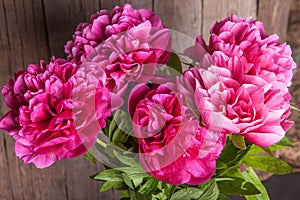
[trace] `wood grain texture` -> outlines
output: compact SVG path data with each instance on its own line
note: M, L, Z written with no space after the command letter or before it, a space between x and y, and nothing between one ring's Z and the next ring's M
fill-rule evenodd
M292 0L290 7L289 21L288 26L287 35L287 39L288 43L292 45L292 47L300 47L300 1L298 0Z
M101 8L104 9L112 10L115 6L122 6L126 3L130 3L136 9L144 8L152 10L152 0L101 0Z
M70 39L78 23L88 21L90 14L95 13L99 8L110 9L117 5L121 6L125 3L132 3L134 8L146 8L154 10L162 19L164 23L170 28L186 34L194 38L198 34L202 33L206 39L209 33L209 28L216 20L220 20L232 13L236 13L240 17L258 16L264 22L268 33L276 32L284 39L287 25L288 7L289 0L250 0L244 1L238 0L128 0L25 0L0 0L0 86L3 86L12 75L14 71L25 68L30 63L39 63L40 58L49 61L51 54L60 57L65 57L64 50L64 44ZM119 199L118 195L112 190L102 193L98 193L101 183L89 179L90 175L99 172L103 169L100 165L94 165L83 159L79 160L76 159L61 161L46 169L40 170L31 165L26 165L14 155L14 140L6 133L0 132L0 200L68 200ZM297 106L299 107L300 97L299 89L300 85L299 72L295 77L295 82L292 88L292 92ZM293 31L299 27L299 11L295 10L295 16L289 19L295 22L294 28L288 29ZM0 115L2 116L8 111L0 96ZM300 116L296 115L296 123L292 130L296 134L300 128ZM289 33L288 41L296 41L299 37ZM299 0L291 0L295 3ZM300 55L300 49L297 54Z
M273 34L275 33L279 35L280 39L281 42L285 41L288 23L289 12L291 0L261 0L259 1L258 12L258 20L262 21L264 23L267 35L268 34Z
M44 20L42 11L42 6L41 1L32 1L29 3L22 0L16 0L14 1L7 0L1 1L0 6L1 20L0 39L0 51L1 85L5 84L10 76L12 76L12 72L22 69L29 63L38 62L38 58L48 58L48 51L46 43L46 36L44 26ZM39 181L44 176L29 165L23 165L21 161L14 155L14 140L5 133L1 133L0 142L2 147L0 151L1 162L0 163L1 167L0 175L1 179L0 190L0 199L31 199L40 197L40 187L46 186L46 184ZM3 99L1 96L1 115L3 115L7 110L3 103Z
M98 11L100 7L100 4L99 0L44 0L45 16L48 35L49 46L51 55L54 55L58 57L65 57L64 50L64 46L66 42L72 38L72 35L75 30L78 23L83 22L89 22L89 16L94 13Z
M62 13L69 17L70 23L75 24L88 18L91 12L97 11L100 8L89 3L84 4L79 0L77 4L72 1L72 6L68 7L67 11L61 10L67 7L54 6L52 3L45 16L43 9L44 5L42 0L5 0L0 2L0 81L1 87L7 83L8 78L12 76L15 71L26 68L28 64L33 63L38 64L40 59L50 60L49 52L62 54L63 45L69 37L70 38L74 28L68 25L66 29L63 24L59 24L59 17L64 18ZM14 140L6 133L1 132L0 137L0 199L3 200L50 200L103 199L114 199L114 191L110 191L103 193L98 193L101 183L92 180L88 177L104 169L99 165L93 165L85 160L73 160L61 161L46 169L36 169L34 165L26 165L14 155ZM8 110L4 104L3 98L1 94L0 113L2 117ZM50 30L55 30L47 33L46 26ZM70 32L69 36L63 31L65 30ZM66 37L59 37L60 32ZM48 20L46 25L44 15ZM80 10L85 10L84 15ZM73 13L76 17L72 17Z
M245 1L237 0L221 0L223 1L215 0L203 0L203 19L202 34L204 39L208 42L209 35L210 31L210 27L217 21L219 21L232 14L236 14L239 17L245 17L243 18L251 17L256 18L257 2L257 0L249 0Z
M197 35L201 33L201 24L202 0L184 0L186 1L178 0L166 0L162 1L158 0L154 0L154 10L156 14L160 16L164 24L169 28L180 32L188 35L193 38Z

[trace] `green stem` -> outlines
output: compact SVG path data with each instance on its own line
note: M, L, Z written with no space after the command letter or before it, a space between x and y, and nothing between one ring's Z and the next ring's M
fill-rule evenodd
M175 191L177 186L175 185L171 185L171 187L168 191L168 196L167 194L168 198L169 199L170 199L172 195L173 195Z
M97 143L101 145L102 147L107 148L107 144L98 138L97 139Z

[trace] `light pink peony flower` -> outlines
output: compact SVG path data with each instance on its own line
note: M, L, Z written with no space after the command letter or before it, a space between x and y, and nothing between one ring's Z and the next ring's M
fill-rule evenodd
M137 26L142 23L148 21L150 22L153 28L163 28L160 18L151 11L146 9L141 9L137 10L133 9L130 4L126 4L122 7L116 6L113 10L111 16L107 10L101 10L95 14L91 16L90 23L80 23L77 27L75 32L73 36L73 40L69 41L65 46L65 51L68 56L68 60L71 60L77 63L83 62L93 49L106 39L113 35L115 35L128 30L133 27Z
M286 86L282 82L278 82L275 90L274 85L269 83L260 77L248 75L239 74L240 65L234 66L230 69L214 66L209 67L208 70L193 68L185 73L188 80L192 80L192 77L194 77L205 86L196 86L193 82L189 81L195 86L195 97L199 96L197 90L205 88L209 79L212 84L214 79L209 74L219 75L222 88L212 87L215 90L208 90L212 94L208 95L213 99L208 99L210 103L214 98L216 103L221 99L223 99L224 104L221 108L226 110L222 113L229 119L223 121L227 127L231 127L227 133L241 134L252 143L261 146L269 146L278 143L284 136L287 131L294 123L286 119L290 114L290 104L291 96ZM204 71L207 73L199 77L199 71ZM203 96L199 99L205 102L205 95ZM216 111L218 107L214 106L210 108ZM226 99L224 95L220 95L223 90L226 94ZM221 105L220 103L211 104L214 105ZM200 102L198 105L202 105Z
M3 87L2 93L5 97L5 102L11 110L1 119L0 124L1 129L8 132L16 140L15 147L15 151L17 156L24 160L25 163L33 163L39 168L44 168L63 158L71 158L79 156L86 152L95 142L98 132L92 129L86 119L84 124L75 123L76 116L73 111L74 107L72 98L74 85L79 82L80 73L76 81L75 75L78 70L78 66L61 59L52 59L48 65L42 60L40 66L34 65L29 65L27 70L15 74L15 81L9 80L8 84ZM97 116L100 122L100 126L103 127L103 119L109 115L109 112L103 110L103 116ZM97 77L97 83L99 87L105 81L105 72L104 75ZM83 97L76 99L77 106L86 102L87 98ZM102 89L100 95L96 100L100 100L101 94L106 92ZM78 132L76 125L84 132ZM101 74L100 70L97 74ZM82 90L80 94L84 94ZM108 97L103 99L110 99Z
M168 29L155 29L155 33L150 22L147 21L134 27L126 32L117 35L113 35L100 45L96 47L94 52L90 54L86 61L96 62L105 70L107 77L106 87L111 91L121 96L125 91L129 82L146 82L154 76L155 69L163 58L165 60L169 59L170 53L170 33Z
M249 141L260 146L268 146L276 143L284 137L286 131L290 128L293 123L287 119L290 113L290 104L291 96L288 91L288 87L291 83L292 71L296 66L291 56L291 51L288 45L279 43L277 35L266 35L262 23L251 19L238 19L234 14L220 22L217 22L211 29L211 34L209 44L207 46L201 36L197 37L195 45L187 49L186 52L190 57L200 63L198 68L202 67L216 74L219 74L225 87L229 94L227 98L225 115L234 122L239 131L234 133L243 134ZM216 66L208 68L212 65Z
M259 146L269 146L278 143L284 136L287 131L294 123L286 119L290 114L290 105L291 95L287 90L272 89L272 84L267 84L263 86L259 86L254 83L251 84L244 84L236 90L230 89L231 93L227 106L227 117L233 121L239 129L238 133L243 135L249 141Z
M291 56L292 53L289 45L279 43L279 37L276 35L266 35L264 28L262 23L251 18L245 19L238 19L236 15L232 15L231 17L227 17L223 21L217 22L212 26L209 43L208 47L200 36L197 37L195 46L186 51L192 58L199 61L203 58L203 54L207 52L212 56L215 65L222 67L230 68L229 64L238 60L243 66L240 70L241 73L261 77L270 83L276 81L281 82L289 86L291 85L292 71L296 66L296 65Z
M187 184L196 185L208 181L213 175L216 168L216 160L224 146L226 138L224 133L215 132L211 124L218 124L213 121L219 122L221 115L211 115L211 113L203 113L202 119L206 126L201 125L197 116L186 104L186 100L183 94L173 91L173 86L169 87L171 84L160 85L154 84L150 86L142 84L135 87L132 91L129 100L129 111L133 121L133 128L135 136L138 138L139 145L140 161L144 169L151 175L158 179L170 184Z

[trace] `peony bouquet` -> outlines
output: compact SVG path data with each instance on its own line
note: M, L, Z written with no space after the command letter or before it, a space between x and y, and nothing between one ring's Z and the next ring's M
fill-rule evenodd
M92 15L89 23L80 23L77 27L72 39L65 44L66 59L52 57L50 62L41 61L39 65L31 64L23 71L16 72L14 79L10 79L1 91L10 110L0 121L0 128L10 134L15 140L15 154L26 163L32 163L38 168L45 168L60 160L83 156L95 164L102 163L107 169L91 178L104 182L100 192L113 188L122 190L121 199L229 199L228 195L242 195L249 199L269 199L267 192L253 169L282 174L293 171L289 165L273 156L273 151L293 144L284 135L294 123L288 119L291 112L291 95L288 89L291 84L292 72L296 65L291 56L290 45L280 43L278 36L266 34L262 23L251 18L243 19L233 15L211 26L208 44L200 35L194 40L183 34L167 28L156 14L146 9L135 10L128 3L121 7L115 7L112 11L102 10ZM261 156L261 152L267 152L268 156Z

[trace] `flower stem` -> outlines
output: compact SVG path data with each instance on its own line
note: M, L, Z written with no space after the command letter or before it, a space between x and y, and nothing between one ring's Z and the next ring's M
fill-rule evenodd
M97 143L101 145L102 147L106 148L107 146L107 144L98 138L97 139Z

